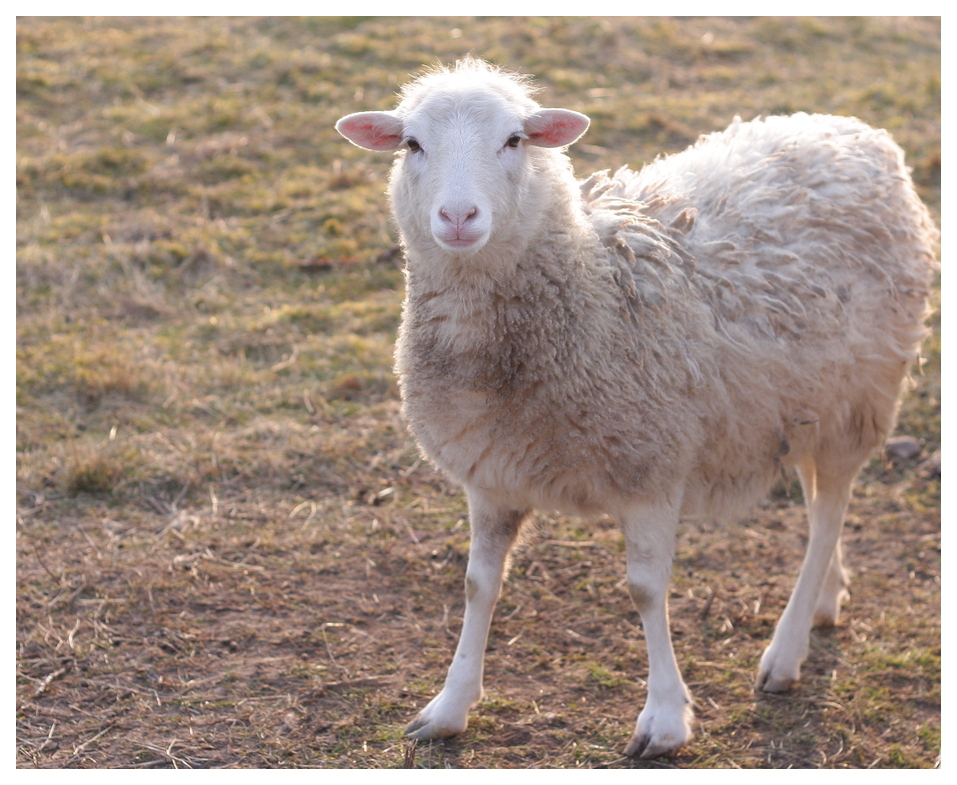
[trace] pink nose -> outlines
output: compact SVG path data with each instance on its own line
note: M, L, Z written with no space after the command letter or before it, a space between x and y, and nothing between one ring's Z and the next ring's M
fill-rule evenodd
M439 216L443 222L455 227L457 234L460 233L467 223L473 220L477 217L479 212L477 207L473 206L460 209L440 208L439 212Z

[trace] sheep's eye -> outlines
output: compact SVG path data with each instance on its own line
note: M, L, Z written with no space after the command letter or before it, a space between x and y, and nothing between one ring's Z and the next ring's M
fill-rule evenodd
M507 141L506 146L513 148L517 148L521 142L521 138L518 134L510 136Z
M416 139L411 138L407 140L407 145L410 151L414 153L420 152L422 148Z

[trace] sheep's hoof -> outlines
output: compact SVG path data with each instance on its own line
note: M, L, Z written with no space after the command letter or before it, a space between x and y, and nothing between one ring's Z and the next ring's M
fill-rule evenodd
M773 678L768 674L760 674L755 687L759 691L769 693L784 693L791 690L797 679L790 677L785 677L777 679Z
M780 644L776 646L774 640L764 653L761 660L755 685L755 690L771 693L781 693L789 691L799 679L801 664L804 657L796 658L793 652L796 647L791 645Z
M419 741L435 741L439 739L448 739L454 736L458 736L465 728L461 730L455 730L451 728L444 728L429 720L420 716L405 726L405 735L412 739L416 739Z
M762 662L762 666L759 671L755 686L756 691L771 693L782 693L790 691L798 679L798 675L794 674L772 675L773 668L766 666Z
M668 756L675 754L681 745L653 743L650 737L636 735L630 741L625 750L626 756L648 759L657 757Z
M445 727L441 727L425 718L424 719L421 715L406 725L403 733L409 737L421 741L437 740L452 737L462 732L465 728L458 730Z
M468 703L464 704L464 711L461 704L444 691L430 701L406 727L404 732L407 736L422 741L446 738L458 735L466 729L468 722Z
M651 736L635 734L625 749L625 755L645 759L673 755L685 744L684 740L679 741L674 739L654 740Z
M819 602L814 614L813 623L813 628L829 628L837 625L840 617L841 608L842 604L849 595L846 590L841 590L833 596L827 599L822 598Z
M690 704L684 704L671 713L660 707L649 712L649 706L646 706L639 717L635 733L625 749L625 754L632 757L649 758L674 755L691 737L691 713Z
M813 621L813 628L820 629L826 629L831 628L837 625L839 618L838 614L829 609L827 610L820 610L816 611Z

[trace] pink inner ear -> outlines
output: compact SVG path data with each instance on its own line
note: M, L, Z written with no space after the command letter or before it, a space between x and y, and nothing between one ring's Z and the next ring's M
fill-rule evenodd
M587 117L578 113L560 109L543 109L528 120L526 127L530 142L539 146L556 147L570 144L580 137L588 127L589 122Z
M400 138L395 135L389 133L375 124L366 122L366 123L357 123L349 129L354 135L368 145L376 148L398 144Z
M552 145L559 145L564 143L561 141L569 136L567 124L555 121L535 133L531 134L531 138L539 142Z
M397 149L402 141L402 133L401 124L394 118L387 114L378 112L363 112L344 117L336 125L337 130L356 145L367 149L380 151Z

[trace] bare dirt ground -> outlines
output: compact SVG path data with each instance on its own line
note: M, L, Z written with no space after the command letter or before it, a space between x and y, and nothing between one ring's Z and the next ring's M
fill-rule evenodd
M687 524L679 538L670 603L676 655L696 702L695 739L674 758L638 762L622 756L644 698L647 663L641 628L624 586L624 546L612 522L540 517L516 556L489 637L485 696L461 738L410 746L401 729L440 687L461 625L468 531L462 495L420 459L402 424L389 362L402 300L401 259L383 210L387 164L335 138L331 124L346 111L388 107L391 93L419 64L471 52L539 75L549 103L587 111L594 126L572 153L580 174L677 150L740 115L805 110L853 114L892 131L914 165L917 187L940 220L940 23L921 19L523 19L18 19L16 762L21 768L476 768L934 767L940 754L940 334L935 315L924 366L902 408L898 433L915 438L919 451L905 458L875 457L854 489L844 540L852 593L839 626L815 632L801 683L788 695L755 695L754 672L799 569L807 530L797 485L784 485L744 522Z
M496 616L487 664L488 694L463 738L409 750L400 728L440 685L460 626L467 535L461 498L422 465L386 466L348 478L348 491L293 509L282 496L246 494L176 505L155 499L154 509L119 515L107 505L82 499L67 516L38 495L22 516L19 605L18 755L27 766L327 766L331 767L434 766L927 766L937 761L933 730L939 727L939 519L932 510L913 510L912 503L935 479L931 462L900 471L876 469L852 500L844 546L854 573L851 602L840 627L816 632L802 682L790 696L753 695L754 670L797 572L804 543L803 510L784 497L741 524L686 528L679 543L671 601L673 634L683 672L697 700L697 739L673 760L638 764L620 755L641 704L647 663L636 616L623 586L623 547L613 523L543 522L518 557Z

